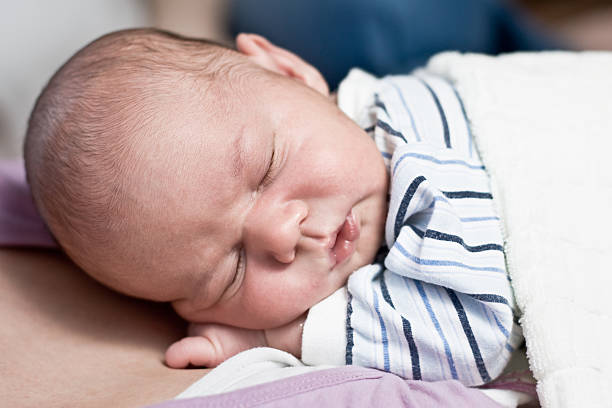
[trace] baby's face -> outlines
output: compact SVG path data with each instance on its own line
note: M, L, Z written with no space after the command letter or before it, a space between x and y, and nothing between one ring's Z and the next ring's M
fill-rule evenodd
M249 79L248 88L214 118L190 107L182 112L176 107L168 107L167 127L178 130L143 159L150 165L146 178L134 184L132 197L140 208L135 226L142 236L133 242L133 260L146 267L146 273L133 278L131 285L151 292L143 296L172 302L178 313L191 322L214 322L249 328L270 328L289 322L342 286L354 270L372 261L382 241L385 217L388 179L381 155L370 137L348 118L327 98L295 80L275 75L274 81ZM166 150L174 157L165 166L158 166Z

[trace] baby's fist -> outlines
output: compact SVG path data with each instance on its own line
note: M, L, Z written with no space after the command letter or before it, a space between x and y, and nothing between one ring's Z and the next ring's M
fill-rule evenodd
M188 336L172 344L167 350L165 356L166 364L172 368L184 368L191 364L195 366L215 367L232 356L250 348L267 346L266 338L263 330L252 330L217 324L192 324L190 324Z

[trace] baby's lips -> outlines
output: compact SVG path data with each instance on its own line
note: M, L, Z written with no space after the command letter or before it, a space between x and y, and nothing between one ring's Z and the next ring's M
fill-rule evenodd
M338 234L334 245L331 251L331 255L334 261L334 266L343 262L352 255L355 249L355 240L358 239L360 232L358 222L352 211L347 216Z
M353 241L359 238L360 232L359 225L357 220L352 210L347 216L345 222L342 227L338 235L337 240Z
M353 253L355 249L355 241L351 241L343 239L339 239L341 240L337 240L336 244L332 250L332 256L334 260L334 266L340 264L350 257Z

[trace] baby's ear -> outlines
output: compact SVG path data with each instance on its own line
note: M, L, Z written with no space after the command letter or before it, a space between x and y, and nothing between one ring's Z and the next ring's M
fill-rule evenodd
M264 68L282 75L294 78L300 81L324 95L329 96L329 89L326 82L318 70L291 52L273 44L263 37L255 34L242 34L237 35L236 42L237 49L248 57L254 62Z

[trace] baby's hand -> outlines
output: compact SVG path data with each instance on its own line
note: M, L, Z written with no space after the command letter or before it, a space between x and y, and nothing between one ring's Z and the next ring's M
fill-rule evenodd
M188 332L188 336L172 344L167 350L165 356L166 364L172 368L184 368L191 364L195 366L215 367L225 360L242 351L255 347L266 346L267 342L263 330L252 330L217 324L197 324L191 323Z
M272 347L289 352L299 358L301 354L301 340L303 323L306 317L306 313L291 322L278 328L263 330L257 330L245 329L218 324L190 324L188 336L174 343L167 349L165 357L166 363L170 368L184 368L191 364L195 366L215 367L227 359L245 350L256 347Z

